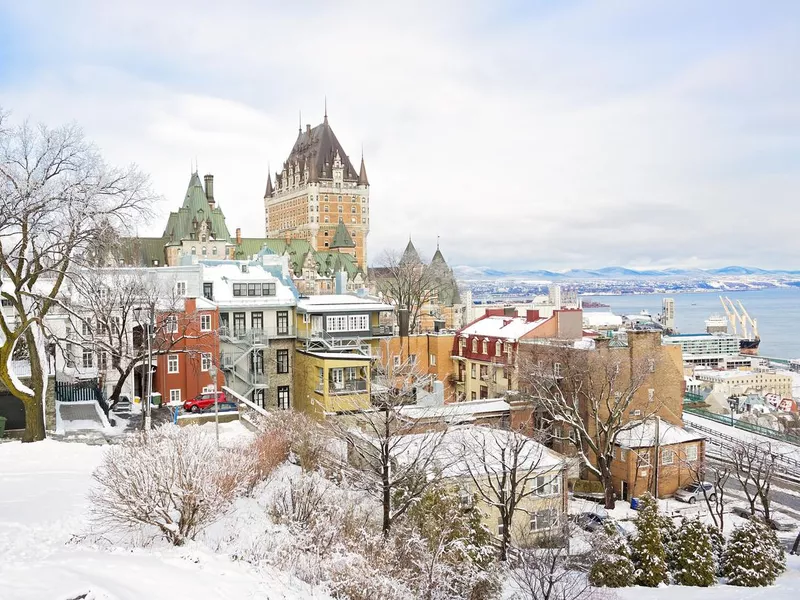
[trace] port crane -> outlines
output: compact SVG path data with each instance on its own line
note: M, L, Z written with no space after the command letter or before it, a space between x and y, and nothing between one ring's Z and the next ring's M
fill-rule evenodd
M758 339L757 320L751 317L740 300L737 300L740 310L737 310L736 306L732 300L728 297L719 296L720 300L729 322L732 326L732 330L733 335L739 335L737 326L741 328L741 337L749 339ZM748 324L752 329L752 336L749 335Z

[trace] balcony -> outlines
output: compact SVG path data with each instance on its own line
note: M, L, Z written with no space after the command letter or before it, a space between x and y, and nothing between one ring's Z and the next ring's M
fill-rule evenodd
M330 381L328 382L329 392L332 395L344 395L362 393L366 393L367 389L367 380L362 379L349 380L351 381L338 382ZM315 391L320 394L324 393L322 386L318 383L317 388Z
M378 325L380 326L371 327L370 333L372 337L385 336L392 336L394 332L393 331L393 326L389 325Z
M295 335L293 326L291 324L286 328L278 329L278 327L257 329L241 329L224 326L219 328L219 334L222 339L254 345L266 345L272 339L278 339L294 337Z

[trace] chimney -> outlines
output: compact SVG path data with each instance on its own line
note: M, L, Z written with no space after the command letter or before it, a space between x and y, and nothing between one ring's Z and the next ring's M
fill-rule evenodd
M398 309L398 315L399 337L408 337L409 333L409 313L408 309L403 307L403 308Z
M242 241L241 230L241 228L236 228L236 241L237 245L241 245Z
M213 175L209 174L204 175L205 189L205 193L207 200L209 204L212 209L215 207L215 203L213 189Z
M503 307L503 316L510 317L516 317L516 311L514 307L512 306L507 306Z
M529 309L526 314L526 318L527 322L532 322L537 320L541 317L540 316L539 310L533 310Z

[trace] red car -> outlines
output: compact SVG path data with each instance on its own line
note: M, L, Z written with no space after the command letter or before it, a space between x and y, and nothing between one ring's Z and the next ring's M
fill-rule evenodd
M214 392L206 392L208 393L203 393L193 399L185 401L183 405L184 410L188 412L198 412L213 407L215 394ZM225 393L219 390L216 394L216 399L217 403L225 403L227 400Z

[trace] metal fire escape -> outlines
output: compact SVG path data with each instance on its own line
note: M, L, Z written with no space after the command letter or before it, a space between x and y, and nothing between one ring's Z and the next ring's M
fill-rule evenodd
M266 331L259 329L252 329L244 331L236 331L228 327L221 327L219 331L221 340L227 343L228 347L221 354L222 368L226 375L229 386L237 390L242 390L241 395L250 398L254 398L253 393L257 390L267 390L269 386L267 366L276 360L270 344L270 335Z

